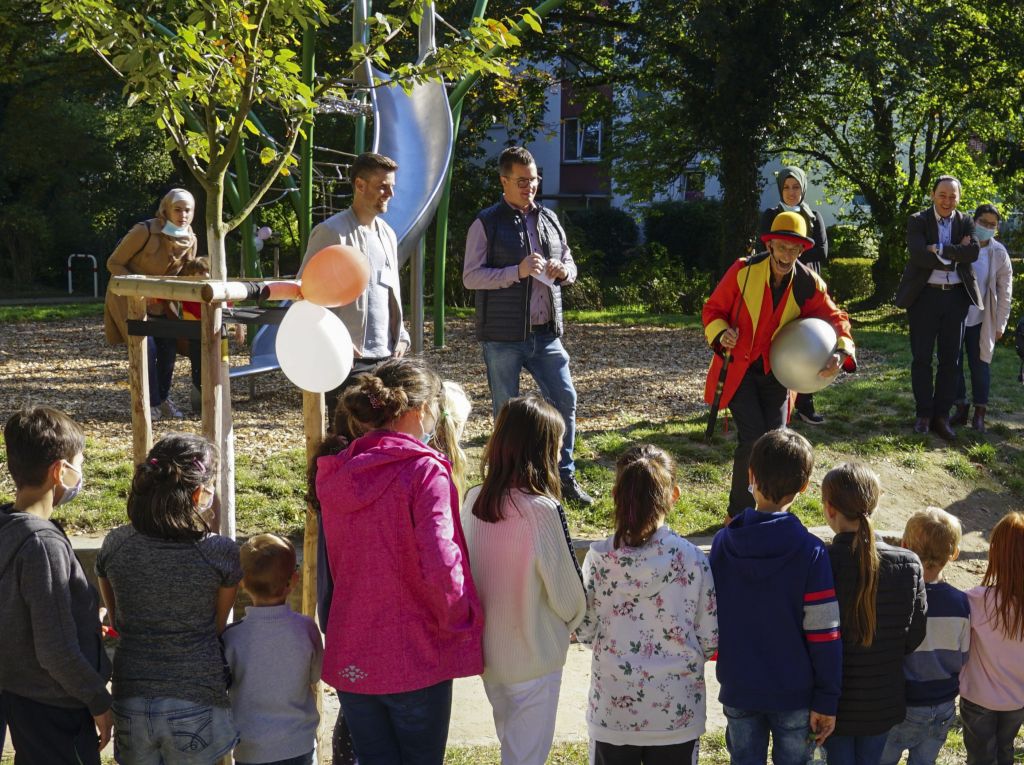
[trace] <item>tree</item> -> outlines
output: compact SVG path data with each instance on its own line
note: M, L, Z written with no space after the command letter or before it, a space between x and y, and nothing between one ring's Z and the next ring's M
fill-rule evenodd
M224 237L246 219L281 173L295 163L292 153L303 127L311 122L317 98L324 95L347 96L342 86L353 86L353 72L365 58L380 64L387 60L389 46L409 35L425 6L422 0L404 0L393 15L377 14L367 21L371 33L368 42L355 44L332 63L343 62L344 70L330 71L313 87L302 81L299 57L302 30L331 22L323 0L182 0L169 4L151 1L129 5L108 0L44 0L42 8L59 22L74 50L92 50L123 80L129 106L149 105L159 126L206 193L205 220L208 247L214 278L226 277ZM424 65L402 64L395 67L397 79L404 83L474 67L484 70L504 71L501 59L485 59L480 52L492 47L519 44L505 22L487 19L476 24L464 35L455 35ZM262 149L263 170L250 197L232 217L224 217L225 180L244 134L260 132L253 118L255 110L274 116L283 129L279 147Z
M958 175L964 183L964 205L991 199L998 193L983 150L986 141L1005 148L1007 136L1019 137L1022 92L1019 73L1024 66L1021 41L1024 30L1024 8L1013 2L996 2L981 6L960 0L889 1L848 13L838 33L859 43L832 47L822 87L796 104L789 139L777 144L780 150L812 161L821 170L832 193L846 200L860 194L869 207L851 212L851 218L870 221L880 234L879 256L873 267L876 301L889 297L906 261L905 230L907 215L924 206L935 177L946 172Z

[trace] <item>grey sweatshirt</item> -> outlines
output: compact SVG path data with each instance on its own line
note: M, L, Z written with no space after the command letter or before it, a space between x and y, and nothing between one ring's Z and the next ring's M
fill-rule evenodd
M311 686L320 680L323 654L320 632L311 618L293 612L285 605L247 608L245 619L228 627L223 634L226 659L232 670L233 682L229 691L234 720L240 731L240 740L233 754L241 762L262 763L290 759L313 751L319 719L315 698Z
M110 708L111 698L106 688L111 666L101 641L98 594L88 581L67 537L54 523L30 514L13 511L13 504L0 506L0 619L3 647L0 651L0 689L42 703L65 708L86 707L94 717Z

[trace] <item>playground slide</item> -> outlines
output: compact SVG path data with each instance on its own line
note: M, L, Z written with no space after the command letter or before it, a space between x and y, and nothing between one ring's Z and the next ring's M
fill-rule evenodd
M389 156L399 164L396 194L389 204L389 211L383 217L396 232L399 243L399 260L404 264L415 251L419 241L435 214L442 192L445 178L453 149L453 121L444 82L435 81L416 84L408 95L401 87L385 85L391 77L367 64L362 71L364 82L382 83L370 89L374 118L373 151ZM425 13L420 32L420 62L428 55L433 47L433 13Z

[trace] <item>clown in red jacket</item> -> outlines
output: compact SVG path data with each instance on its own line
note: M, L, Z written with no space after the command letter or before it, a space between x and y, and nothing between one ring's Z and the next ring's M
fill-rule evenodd
M761 236L768 250L736 261L729 269L704 306L702 316L706 338L716 353L707 376L705 399L710 404L713 400L727 352L730 356L719 406L731 408L739 440L734 455L733 474L728 513L731 517L754 505L749 489L748 464L752 444L765 432L783 427L787 420L789 395L772 373L769 356L772 339L780 328L794 319L814 317L827 321L839 337L837 350L819 374L833 378L842 370L851 372L856 368L855 353L848 316L834 304L821 277L798 260L799 255L815 243L807 236L805 220L798 213L782 212L775 218L770 232Z

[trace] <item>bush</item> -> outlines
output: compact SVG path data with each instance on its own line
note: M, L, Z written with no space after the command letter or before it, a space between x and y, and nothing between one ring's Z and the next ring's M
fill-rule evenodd
M688 268L709 271L717 271L722 236L721 203L717 200L701 200L688 202L674 201L654 203L647 209L644 221L645 239L650 244L658 244L664 247L669 257L679 264Z
M624 266L627 252L636 247L639 239L639 227L635 219L625 210L614 208L560 210L560 217L576 262L588 273L600 278L619 274Z
M573 284L562 289L562 295L564 307L570 310L600 310L605 306L601 284L596 276L581 273Z
M873 293L874 285L871 269L874 260L867 258L831 258L826 262L823 276L828 286L829 292L838 303L843 304L869 297Z
M712 273L685 267L671 257L665 247L657 243L652 243L634 252L631 260L617 286L609 290L619 304L642 304L653 313L679 313L692 314L700 311L712 288Z
M878 255L878 238L877 233L867 227L844 224L836 224L827 228L827 234L829 242L829 259L876 259Z

